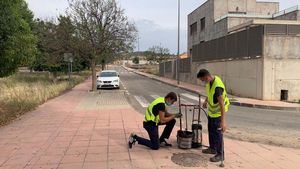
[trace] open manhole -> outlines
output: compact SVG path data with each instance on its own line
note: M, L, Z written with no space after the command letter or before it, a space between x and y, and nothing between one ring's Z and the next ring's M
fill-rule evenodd
M203 156L197 154L191 153L174 153L171 159L174 163L185 167L207 167L207 158L206 158Z

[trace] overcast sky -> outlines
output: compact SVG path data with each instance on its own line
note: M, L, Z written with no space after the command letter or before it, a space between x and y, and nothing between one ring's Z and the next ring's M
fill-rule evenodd
M130 19L131 21L135 23L138 29L140 38L140 50L147 50L150 46L157 45L161 45L170 49L172 53L176 53L177 49L177 0L117 0L122 8L125 9L126 14ZM64 14L64 12L68 6L67 0L27 0L29 7L34 13L36 18L51 18L55 17L59 14ZM187 15L192 11L202 4L205 0L181 0L181 35L180 52L186 52L187 40L186 34L187 30ZM282 10L296 5L300 5L300 0L272 0L276 2L280 2L280 10ZM267 1L273 1L271 0L264 0Z

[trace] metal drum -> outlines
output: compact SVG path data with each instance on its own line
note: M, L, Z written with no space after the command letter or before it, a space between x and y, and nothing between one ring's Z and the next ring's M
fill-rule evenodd
M177 135L177 139L178 147L182 149L188 149L192 148L192 140L194 136L194 133L190 131L186 131L178 130Z

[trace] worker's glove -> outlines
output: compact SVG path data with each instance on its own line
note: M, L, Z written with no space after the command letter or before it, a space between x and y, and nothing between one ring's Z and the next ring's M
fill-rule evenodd
M177 113L176 115L175 113L175 118L181 118L182 116L182 114L181 113Z

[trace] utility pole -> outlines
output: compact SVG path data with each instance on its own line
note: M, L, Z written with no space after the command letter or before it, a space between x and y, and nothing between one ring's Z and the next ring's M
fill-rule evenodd
M138 53L140 50L139 41L140 37L138 35Z
M178 0L178 39L177 54L176 69L176 74L177 82L178 86L180 84L179 73L179 63L180 57L179 59L180 51L180 0Z
M137 52L138 56L137 55L138 58L138 71L140 68L140 63L139 50L140 52L139 41L140 38L139 35L137 41L138 39L138 54Z

